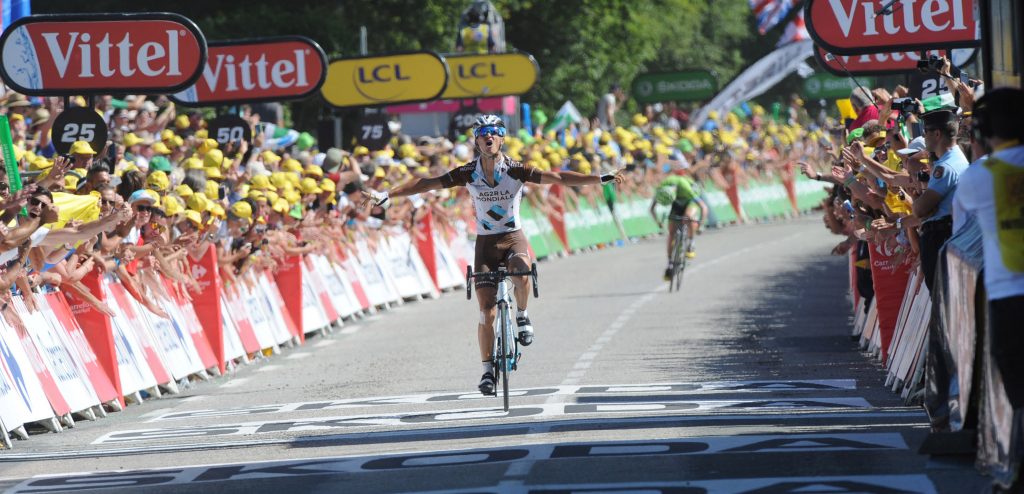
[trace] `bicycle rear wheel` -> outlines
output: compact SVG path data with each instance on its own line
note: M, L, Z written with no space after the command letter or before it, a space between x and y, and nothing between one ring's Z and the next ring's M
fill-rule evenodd
M676 270L674 278L675 288L678 292L681 288L682 281L687 262L687 258L683 250L688 248L688 230L686 225L682 225L677 236L677 246L675 254L677 261L676 266Z
M672 250L671 271L671 276L669 280L669 292L673 291L673 287L677 292L679 288L677 281L679 277L680 269L683 261L684 230L681 226L676 228Z

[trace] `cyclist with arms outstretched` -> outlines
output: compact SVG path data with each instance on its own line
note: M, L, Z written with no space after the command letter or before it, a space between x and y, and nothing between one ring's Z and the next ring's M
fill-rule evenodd
M707 205L699 198L700 193L697 184L689 177L674 175L669 175L657 186L655 195L650 207L650 212L661 230L664 226L662 221L655 212L656 205L667 206L671 205L667 244L668 266L663 277L666 281L670 280L672 275L672 252L678 225L684 218L688 220L689 241L686 247L686 257L693 259L696 255L693 244L699 224L707 217Z
M524 185L528 182L538 184L562 184L570 186L597 185L614 181L621 184L621 172L599 176L587 175L570 171L544 171L511 159L501 151L506 133L504 122L496 115L484 115L477 119L473 128L474 141L479 157L465 165L453 169L441 176L415 179L386 192L370 192L376 205L387 207L391 197L406 196L444 188L463 186L469 190L476 210L478 235L475 246L474 272L497 271L499 264L504 263L509 271L525 272L530 270L531 261L528 251L528 240L523 232L519 212ZM478 340L483 372L478 388L485 395L494 394L495 380L492 364L492 349L494 344L493 323L496 316L496 287L493 281L480 279L475 282L481 314L478 326ZM529 276L512 277L518 309L516 315L519 343L525 346L532 344L534 331L527 312L528 295L531 289Z

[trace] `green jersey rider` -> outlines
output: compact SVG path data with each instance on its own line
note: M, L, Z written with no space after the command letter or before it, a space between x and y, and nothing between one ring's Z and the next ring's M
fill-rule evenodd
M655 214L655 207L659 205L666 206L671 205L669 216L669 224L667 246L668 264L664 276L665 281L670 280L672 273L672 248L679 223L685 218L688 222L689 234L689 241L686 247L686 257L693 259L696 255L693 244L699 224L707 217L708 210L706 204L699 197L698 187L694 181L687 177L675 175L669 175L657 186L655 195L649 211L661 230L664 226L662 220ZM698 207L701 213L697 217Z

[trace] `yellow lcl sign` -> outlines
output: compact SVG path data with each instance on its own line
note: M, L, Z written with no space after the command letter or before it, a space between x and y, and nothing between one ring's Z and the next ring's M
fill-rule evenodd
M427 101L439 98L448 84L448 68L443 57L433 52L414 53L338 59L331 62L321 92L327 102L336 107L353 107L374 106Z
M498 54L451 56L446 58L450 71L450 80L447 88L443 93L442 99L454 99L520 95L529 91L539 78L539 66L531 55L524 53L503 53Z

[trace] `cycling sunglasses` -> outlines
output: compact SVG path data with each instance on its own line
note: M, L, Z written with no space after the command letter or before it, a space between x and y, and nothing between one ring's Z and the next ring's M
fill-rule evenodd
M503 127L492 125L484 126L476 129L474 133L475 137L497 136L504 137L506 134L506 129Z

